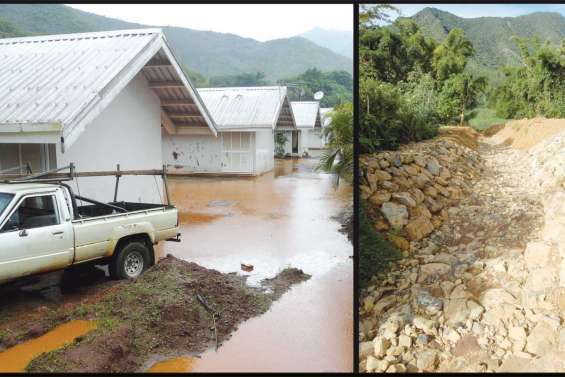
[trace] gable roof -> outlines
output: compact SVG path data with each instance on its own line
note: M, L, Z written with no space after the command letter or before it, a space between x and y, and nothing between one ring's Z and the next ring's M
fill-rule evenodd
M292 110L296 120L296 124L298 128L321 128L320 109L319 102L315 101L291 101Z
M215 88L197 88L199 93L219 130L257 128L269 128L273 129L284 127L295 128L294 117L287 96L287 88L283 86L266 86L264 87L237 87Z
M67 146L73 143L85 129L141 70L149 82L149 87L161 98L162 112L169 128L176 126L199 127L216 134L215 125L193 86L183 72L168 46L161 29L138 29L103 32L0 39L0 132L59 132ZM189 107L190 112L185 112L191 122L182 122L169 117L172 111L167 102Z

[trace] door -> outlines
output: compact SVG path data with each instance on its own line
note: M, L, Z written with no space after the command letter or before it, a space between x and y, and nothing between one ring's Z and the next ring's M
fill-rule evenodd
M0 229L0 282L41 272L45 272L63 268L72 263L74 251L74 240L70 218L64 215L62 206L57 206L58 202L54 193L53 194L31 195L23 197L7 217Z
M254 132L222 132L222 172L243 173L253 173L254 169Z
M297 154L298 152L298 140L299 138L298 131L292 131L292 152L293 154Z

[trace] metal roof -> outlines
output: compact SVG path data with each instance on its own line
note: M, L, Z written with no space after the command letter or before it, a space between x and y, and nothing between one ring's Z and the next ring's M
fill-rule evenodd
M320 111L319 102L315 101L292 101L291 104L292 110L296 120L296 124L298 128L321 128Z
M214 124L189 80L182 71L168 46L161 29L138 29L103 32L0 39L0 130L6 132L59 132L67 145L72 144L82 132L138 73L142 71L154 91L161 99L163 112L170 115L176 109L163 105L165 101L181 104L182 115L189 114L191 123L171 119L174 126L202 127L216 133Z
M263 87L236 87L214 88L198 88L197 90L205 104L219 130L255 128L269 128L273 129L284 127L295 128L294 120L287 96L287 88L283 86L267 86Z

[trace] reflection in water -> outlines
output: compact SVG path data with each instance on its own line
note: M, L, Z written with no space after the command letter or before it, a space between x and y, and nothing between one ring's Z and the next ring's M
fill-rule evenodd
M193 360L191 357L178 357L176 358L170 359L156 363L150 368L148 372L155 373L175 373L190 372L192 368Z
M222 272L235 272L248 277L248 283L253 285L265 278L273 277L284 268L292 266L312 275L312 279L291 289L264 315L245 322L217 352L211 350L194 362L193 371L231 371L236 372L267 371L351 371L353 342L352 325L353 280L352 247L345 236L339 232L340 225L332 218L345 206L352 203L352 188L344 183L336 189L333 177L313 171L317 160L277 160L274 171L255 178L193 178L171 179L170 186L173 202L182 212L188 213L189 222L181 221L182 243L163 243L158 250L159 255L170 253L176 256ZM194 223L190 221L191 214L211 216L210 221ZM254 265L253 271L241 271L241 264ZM209 205L227 202L231 205Z
M5 351L0 353L0 372L24 372L28 364L35 358L43 353L59 349L72 342L78 337L86 334L96 328L95 322L84 320L76 320L61 325L39 337L17 345Z

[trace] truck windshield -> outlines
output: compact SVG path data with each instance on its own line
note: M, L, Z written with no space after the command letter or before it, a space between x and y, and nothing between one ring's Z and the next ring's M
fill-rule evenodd
M0 194L0 215L2 215L2 214L11 201L14 195L13 194L1 193Z

